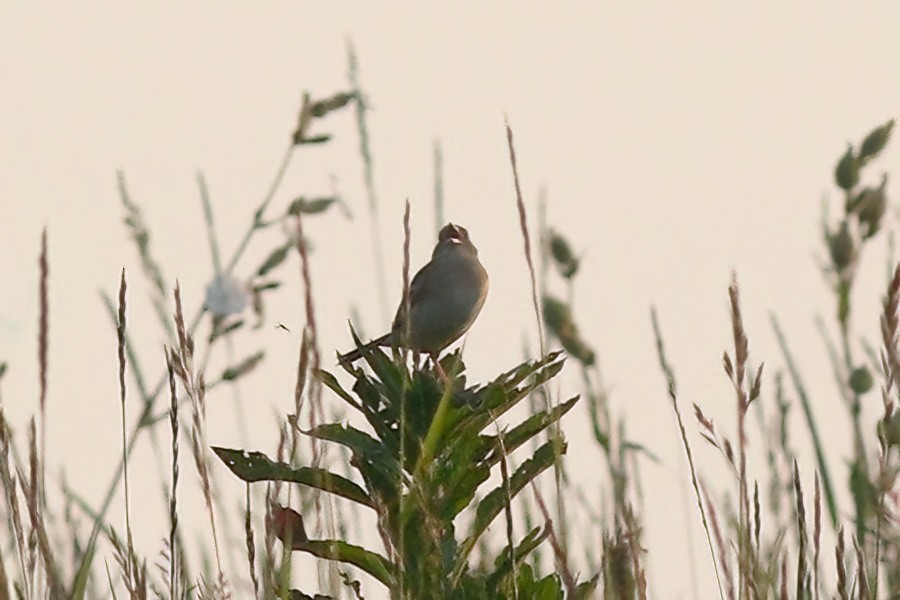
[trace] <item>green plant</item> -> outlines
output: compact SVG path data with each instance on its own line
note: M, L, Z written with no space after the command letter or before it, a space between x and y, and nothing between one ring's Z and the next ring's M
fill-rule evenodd
M480 565L493 564L488 568L470 566L470 558L489 525L505 511L510 519L511 501L557 460L553 441L544 442L513 470L508 465L510 455L550 427L576 404L578 397L532 415L510 429L490 433L497 420L561 370L565 361L559 352L520 365L487 384L466 387L465 366L457 352L440 361L444 371L451 374L453 385L447 385L428 370L410 369L399 357L374 348L364 359L372 372L347 365L343 367L353 378L352 392L345 389L330 372L318 371L322 383L366 421L368 430L341 423L322 424L302 433L316 439L342 445L350 451L350 463L359 478L355 482L325 468L290 466L272 461L262 454L215 448L216 453L238 477L248 482L269 480L298 483L328 492L375 511L385 554L351 545L343 540L293 540L293 549L328 559L354 564L388 588L392 598L462 598L563 597L563 585L558 576L537 577L527 562L528 556L550 533L550 524L534 528L491 558L482 556ZM568 598L586 597L596 578L569 590ZM498 469L502 472L501 483L480 497L480 489ZM465 513L470 521L465 527L456 522Z

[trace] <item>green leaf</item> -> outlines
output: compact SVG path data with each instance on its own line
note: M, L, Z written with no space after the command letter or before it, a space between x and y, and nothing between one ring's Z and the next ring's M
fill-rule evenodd
M852 146L848 146L846 151L839 161L835 168L835 180L838 186L845 190L850 190L859 182L859 160L855 155Z
M436 503L445 519L451 520L470 504L479 486L489 479L491 472L490 466L482 459L490 446L482 436L468 436L454 439L452 446L446 454L441 455L434 462L434 474L431 478L434 488L433 493L439 498Z
M637 452L642 454L653 463L660 464L661 462L658 456L641 443L624 440L621 445L621 449L624 451L630 451Z
M395 587L395 578L392 572L394 567L385 557L361 547L338 540L314 540L296 545L296 550L306 552L317 557L351 564L363 570L390 589Z
M368 434L349 425L335 423L321 425L306 433L312 437L341 444L351 450L356 458L355 463L356 468L368 479L374 477L380 481L391 482L391 487L395 487L403 474L395 457L391 455L382 443Z
M564 594L561 582L559 576L554 573L552 573L541 579L536 579L533 568L527 562L519 565L516 579L516 583L520 597L528 598L532 600L563 600ZM504 596L509 597L506 593Z
M81 563L74 579L71 594L68 596L73 600L84 600L87 588L87 584L91 571L92 561L95 549L98 530L94 530L83 555Z
M282 285L280 281L274 280L272 281L261 282L253 285L252 292L257 293L264 291L276 289Z
M225 319L218 317L214 317L213 322L213 329L209 336L208 341L210 344L219 338L230 334L241 328L245 323L244 319L239 319L226 324Z
M243 360L242 362L232 367L227 368L223 373L221 377L222 381L233 381L253 370L256 366L264 357L264 351L260 351Z
M568 241L559 233L551 229L549 232L549 245L550 253L554 260L555 264L563 278L570 279L574 276L579 267L579 260L574 254Z
M250 452L219 447L211 447L215 453L237 477L247 482L270 481L286 481L305 485L329 492L369 507L374 507L374 503L364 490L352 481L322 468L301 467L293 468L284 463L274 462L261 452Z
M516 449L530 440L552 424L560 420L579 400L579 396L576 396L554 407L548 411L542 411L533 415L503 435L503 446L509 455ZM500 444L496 443L496 436L491 436L493 448L485 460L490 464L497 464L500 459Z
M524 363L502 375L483 388L475 392L479 401L474 403L475 410L456 410L451 412L447 419L448 438L480 433L492 420L500 417L544 383L559 373L566 362L560 351L550 353L541 359ZM527 379L530 379L523 386L518 385Z
M549 527L536 527L531 530L519 543L514 550L516 563L518 564L536 549L548 536L550 532ZM488 589L497 588L501 580L509 574L511 570L509 546L507 545L497 557L495 561L495 569L488 579Z
M565 454L566 445L551 440L536 450L532 457L525 461L509 478L509 498L514 498L524 487L555 462L558 455ZM465 562L480 537L491 523L504 509L507 499L507 492L506 487L502 484L485 496L478 506L469 537L463 542L457 561ZM456 569L460 568L459 562Z
M264 277L272 270L284 261L288 253L296 244L294 240L289 240L273 250L258 268L256 273L257 277Z
M352 101L358 99L357 92L337 92L331 96L321 100L314 101L310 106L310 112L311 116L319 118L324 116L328 113L342 108Z
M366 354L364 358L374 373L376 378L384 387L382 394L386 399L399 406L399 400L409 384L410 376L405 366L396 362L384 351L376 347Z
M581 583L576 586L573 596L568 600L587 600L593 598L599 582L599 574L588 580Z
M310 214L316 214L324 212L328 207L336 201L336 197L322 197L310 199L301 196L292 201L287 210L287 215Z
M860 161L866 161L876 156L882 151L889 141L895 120L891 119L882 125L872 130L865 138L861 144L859 154Z
M812 402L807 393L801 377L780 325L775 315L771 312L770 320L778 343L783 354L788 371L801 405L812 440L824 492L826 503L832 523L836 526L838 519L837 507L828 467L823 450L824 446L820 437L817 423L811 408Z
M445 455L439 460L434 479L447 496L443 499L445 516L452 518L466 507L473 498L478 487L490 477L490 468L500 462L501 456L497 436L459 437L452 438L451 446ZM559 419L573 407L579 398L577 396L547 411L543 411L532 416L511 430L503 434L503 445L508 455L526 443Z
M324 385L336 393L337 395L351 406L357 410L362 411L362 407L356 399L346 391L342 387L334 375L327 371L321 370L315 372L317 376Z
M310 137L304 137L300 139L295 140L295 145L310 144L321 144L329 141L333 136L326 134L319 135Z

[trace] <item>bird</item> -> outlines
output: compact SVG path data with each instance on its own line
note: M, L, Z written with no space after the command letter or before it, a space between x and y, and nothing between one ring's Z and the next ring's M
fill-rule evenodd
M487 296L489 285L489 276L479 260L477 250L471 241L467 229L449 222L441 229L430 261L416 273L409 287L409 348L415 352L429 354L436 365L439 353L466 333L479 314ZM376 346L402 346L405 323L404 306L401 302L389 333L375 339L361 347L338 356L341 363L351 363Z

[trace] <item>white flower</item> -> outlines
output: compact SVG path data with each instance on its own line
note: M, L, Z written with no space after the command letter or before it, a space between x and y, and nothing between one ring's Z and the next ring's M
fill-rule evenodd
M207 287L205 305L214 315L223 317L242 312L248 303L248 295L242 284L234 278L226 274L222 274L215 277Z

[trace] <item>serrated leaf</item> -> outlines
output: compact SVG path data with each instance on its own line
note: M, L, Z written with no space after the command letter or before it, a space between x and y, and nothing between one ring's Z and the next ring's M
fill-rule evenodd
M567 401L554 407L548 411L542 411L533 415L503 435L503 445L508 455L554 423L558 421L576 404L580 397L576 396ZM492 465L500 461L500 445L496 443L496 436L490 438L494 443L493 449L485 460Z
M490 468L501 460L500 445L495 434L494 436L452 436L450 450L442 455L438 465L450 465L446 473L439 470L435 475L435 480L440 482L446 491L444 514L449 518L453 518L468 505L477 490L490 476ZM509 455L557 421L573 407L580 397L577 396L547 411L542 411L532 416L511 430L502 434L504 448Z
M296 546L296 550L305 552L321 558L351 564L363 570L391 590L395 585L395 579L393 573L393 566L385 557L361 547L338 540L313 540Z
M565 364L565 358L561 358L562 353L557 351L549 354L540 360L523 363L516 368L502 375L476 393L480 400L474 411L453 411L447 418L448 437L452 437L478 434L493 420L503 415L548 380L558 374ZM524 385L518 385L528 379Z
M529 483L545 470L554 464L558 455L564 455L567 447L565 443L559 444L551 440L538 448L530 458L521 464L509 478L509 498L513 498ZM507 499L507 492L505 485L501 484L485 496L478 505L469 536L463 543L457 561L466 561L475 544L491 523L504 509Z
M316 374L320 381L327 387L337 394L337 395L351 406L357 410L361 411L364 409L357 400L345 390L343 388L332 373L324 370L320 370L316 372Z
M310 486L345 498L366 506L374 508L374 503L365 490L352 481L322 468L302 467L293 468L287 464L273 461L261 452L253 452L217 447L211 447L215 453L236 476L246 482L271 481L286 481Z
M365 432L351 426L335 423L321 425L305 433L318 439L338 443L350 449L353 453L367 458L367 460L377 462L389 474L399 477L399 465L389 453L382 443Z
M535 527L524 537L514 549L514 555L517 564L524 559L540 545L548 536L550 532L549 527ZM493 573L489 576L488 583L488 589L496 589L500 581L511 572L511 567L508 544L498 555L495 561L495 568Z

